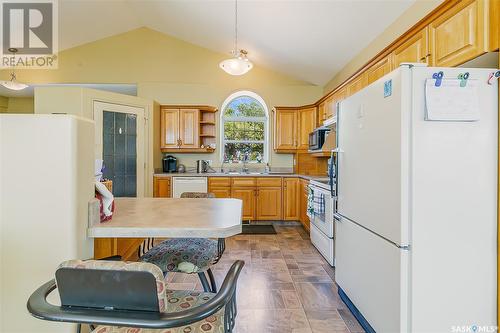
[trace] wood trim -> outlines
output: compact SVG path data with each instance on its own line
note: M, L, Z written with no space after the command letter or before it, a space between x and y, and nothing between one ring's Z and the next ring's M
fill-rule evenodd
M215 151L214 149L210 148L161 148L160 150L165 153L210 153Z
M217 112L218 108L213 106L203 105L160 105L160 109L197 109L204 112Z

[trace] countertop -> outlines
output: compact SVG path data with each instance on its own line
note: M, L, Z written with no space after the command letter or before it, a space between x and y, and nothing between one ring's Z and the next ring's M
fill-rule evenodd
M242 201L235 199L191 199L169 198L115 198L115 211L111 220L106 222L89 225L87 235L91 238L145 238L149 237L170 238L226 238L241 233L242 229L241 223Z
M250 173L248 174L232 174L217 172L199 173L195 173L187 172L185 173L155 173L154 176L157 177L288 177L299 178L309 180L327 180L328 178L327 176L309 175L305 175L293 173L277 173L255 174Z

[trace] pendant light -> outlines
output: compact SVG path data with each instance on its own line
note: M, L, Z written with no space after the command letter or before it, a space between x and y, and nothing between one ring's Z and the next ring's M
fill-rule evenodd
M15 71L14 72L15 64L12 69L12 71L10 75L10 80L4 81L0 81L0 85L4 86L6 88L13 90L22 90L28 87L28 85L21 83L17 81ZM9 52L13 53L14 58L18 50L15 48L8 48Z
M238 44L237 46L238 38L238 0L235 0L235 41L234 48L232 52L233 57L225 60L220 63L219 66L222 69L227 73L231 75L242 75L246 73L252 69L253 65L251 61L247 58L248 51L242 49L238 51Z

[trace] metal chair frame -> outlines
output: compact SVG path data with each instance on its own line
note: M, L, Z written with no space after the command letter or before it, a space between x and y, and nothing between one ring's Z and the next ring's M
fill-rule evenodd
M48 295L57 288L54 278L41 286L30 296L27 305L28 311L35 317L43 320L93 325L105 325L157 329L163 329L180 327L198 322L216 313L224 307L224 333L231 333L235 325L235 319L237 314L236 295L237 279L244 265L244 261L238 260L230 268L218 293L206 303L194 308L178 312L163 313L157 312L133 311L106 310L72 307L57 306L47 302Z

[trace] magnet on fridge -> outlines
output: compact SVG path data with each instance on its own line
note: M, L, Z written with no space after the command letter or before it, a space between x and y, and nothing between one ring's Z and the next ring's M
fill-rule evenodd
M443 71L441 71L434 73L432 76L432 78L436 80L435 82L435 86L437 87L441 86L442 80L442 79L444 76L444 75Z
M493 84L493 80L498 79L500 76L500 70L498 70L495 72L490 73L488 79L487 83L490 85L491 85Z
M467 79L469 78L469 72L464 72L466 73L462 73L458 75L458 79L460 80L460 87L465 87L467 83Z

